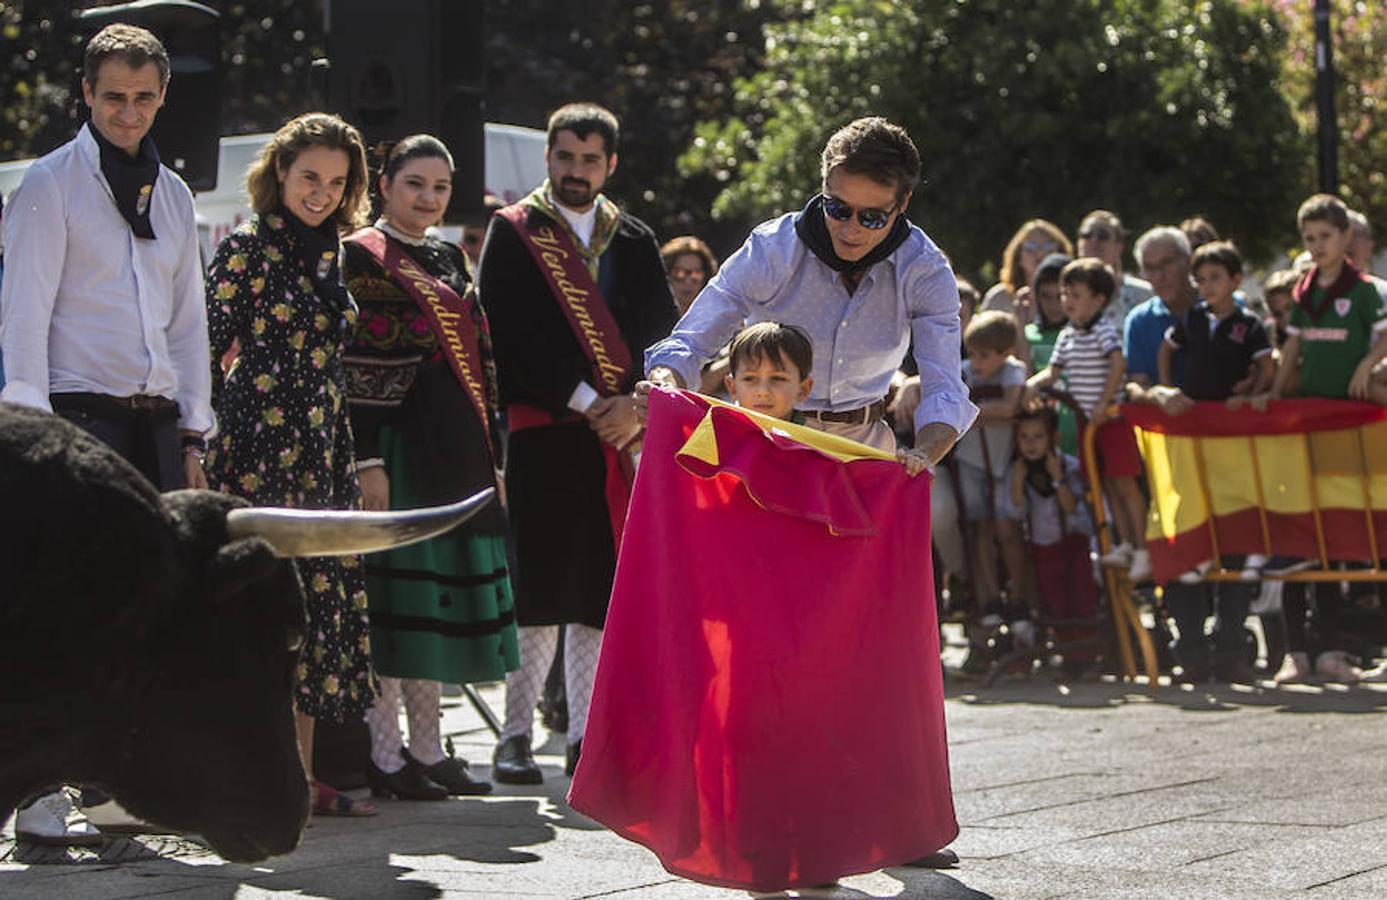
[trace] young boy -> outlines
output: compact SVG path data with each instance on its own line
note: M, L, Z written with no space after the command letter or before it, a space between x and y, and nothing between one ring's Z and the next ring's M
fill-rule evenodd
M744 329L734 337L729 347L729 374L725 376L725 386L732 401L738 405L780 419L794 421L794 406L808 397L813 385L812 371L812 344L807 334L799 328L772 322L763 322Z
M1003 311L984 311L973 317L963 335L968 358L962 365L962 377L980 411L977 422L957 443L955 458L963 510L973 543L974 581L982 608L984 626L999 625L1004 611L1009 619L1026 619L1022 597L1027 579L1026 559L1020 531L1010 504L1006 479L1013 450L1013 419L1018 409L1026 377L1026 368L1013 354L1019 331L1015 317ZM996 548L999 544L1010 583L1010 610L1002 607Z
M1387 312L1375 287L1346 257L1353 236L1347 207L1333 195L1317 194L1304 201L1297 212L1297 223L1312 266L1296 281L1280 366L1269 392L1253 399L1252 407L1264 411L1268 402L1294 393L1301 396L1366 400L1387 406L1387 385L1372 376L1373 367L1387 355ZM1324 679L1352 682L1361 674L1349 661L1335 628L1325 627L1321 636L1324 649L1315 661L1315 672ZM1309 657L1302 647L1295 647L1287 655L1286 668L1276 676L1278 682L1300 680L1309 675ZM1280 575L1312 567L1316 561L1276 555L1263 568L1264 574ZM1317 592L1317 601L1337 606L1338 600L1333 591ZM1322 619L1327 623L1337 618L1326 612ZM1303 620L1303 605L1296 614Z
M1039 406L1020 411L1015 423L1016 458L1010 467L1009 488L1011 503L1026 526L1042 613L1054 619L1086 619L1097 615L1098 595L1089 555L1092 524L1080 501L1085 483L1078 460L1058 448L1058 416L1049 406ZM1096 646L1076 646L1063 654L1065 674L1074 678L1083 672L1096 656ZM1090 627L1055 627L1055 639L1062 644L1096 639L1096 630Z
M1235 245L1227 241L1215 241L1201 246L1193 253L1191 268L1201 299L1168 329L1158 353L1157 363L1160 383L1171 384L1171 361L1177 351L1184 350L1186 361L1181 391L1195 401L1227 401L1230 407L1237 407L1247 396L1261 394L1270 386L1274 373L1272 350L1265 328L1259 318L1236 304L1234 294L1243 279L1243 261Z
M739 406L776 418L803 424L805 420L794 411L795 405L808 397L812 387L812 342L806 333L798 327L772 322L763 322L745 328L734 337L729 347L729 373L725 378L725 386L733 402ZM928 467L923 457L899 451L897 456L912 477Z
M1291 308L1294 304L1293 297L1294 286L1303 273L1295 269L1284 269L1271 274L1263 284L1263 294L1269 315L1264 324L1270 340L1278 352L1284 347L1289 337L1287 330Z
M1387 313L1373 284L1346 258L1351 234L1347 208L1336 196L1318 193L1302 203L1296 220L1313 266L1296 282L1281 364L1269 393L1254 400L1254 407L1264 410L1267 402L1287 395L1290 381L1299 376L1299 395L1332 398L1353 398L1387 405L1387 384L1371 379L1372 368L1387 355Z
M1106 565L1127 568L1132 582L1150 578L1149 556L1143 545L1147 508L1137 481L1143 468L1131 425L1120 418L1110 420L1106 410L1116 399L1125 371L1121 337L1110 323L1102 320L1102 312L1117 286L1112 271L1097 258L1079 258L1060 271L1061 300L1069 323L1061 332L1047 368L1033 375L1027 383L1028 392L1037 392L1065 375L1069 392L1089 419L1089 427L1096 429L1095 452L1107 494L1111 498L1120 544L1100 560Z

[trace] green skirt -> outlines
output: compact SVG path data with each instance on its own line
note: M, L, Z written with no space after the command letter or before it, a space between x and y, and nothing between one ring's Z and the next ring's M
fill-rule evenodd
M367 593L369 598L372 663L378 675L463 683L500 680L520 664L505 540L500 534L480 533L468 523L434 539L366 557ZM380 445L390 482L391 509L415 508L422 505L416 480L421 476L401 463L407 456L397 433L387 426L382 429Z

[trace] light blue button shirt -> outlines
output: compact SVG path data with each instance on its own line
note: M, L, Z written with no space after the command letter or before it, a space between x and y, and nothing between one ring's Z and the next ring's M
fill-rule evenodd
M766 321L798 326L810 334L814 352L812 393L800 406L804 410L841 411L863 407L883 398L912 338L921 380L921 399L914 424L943 423L964 434L978 413L961 379L959 300L957 284L944 254L919 228L912 225L907 239L891 256L869 267L854 293L849 294L839 274L814 256L796 234L793 213L761 224L700 293L669 336L645 351L645 370L665 365L679 374L685 385L697 385L702 367L744 326Z

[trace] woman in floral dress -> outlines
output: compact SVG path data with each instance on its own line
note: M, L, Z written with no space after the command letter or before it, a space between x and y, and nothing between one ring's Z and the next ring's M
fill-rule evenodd
M358 131L336 116L310 112L283 125L249 170L247 187L255 215L220 243L207 277L209 327L214 367L213 403L219 428L208 449L208 477L211 487L241 496L256 505L324 509L361 508L342 363L343 341L356 325L356 311L339 273L340 235L364 219L367 176L364 147ZM296 559L306 595L310 628L297 671L295 697L300 746L310 776L316 814L371 815L376 810L311 779L313 721L358 721L375 700L370 663L364 567L359 556Z

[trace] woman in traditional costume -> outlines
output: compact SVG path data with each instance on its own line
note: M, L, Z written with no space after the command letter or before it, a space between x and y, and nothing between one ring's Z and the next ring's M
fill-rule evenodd
M451 194L453 162L444 144L430 135L413 135L382 151L381 218L347 239L344 262L348 286L362 311L347 358L348 387L365 508L406 508L448 503L498 484L494 368L485 315L472 288L466 257L456 246L426 234L441 219ZM519 663L507 559L504 515L498 503L456 530L423 543L370 557L366 567L374 666L381 679L381 697L366 716L373 744L367 777L376 795L422 800L488 792L492 785L469 774L466 762L443 752L439 726L441 684L500 680ZM402 696L409 724L409 748L405 749L398 719Z
M333 115L310 112L281 126L248 172L247 189L255 215L220 243L206 279L217 434L208 444L207 475L211 487L246 498L257 506L333 509L359 509L360 502L342 361L344 339L356 325L356 312L339 272L340 235L364 219L368 175L363 140L355 128ZM315 814L358 816L376 813L370 802L354 800L311 778L314 720L357 721L375 700L369 649L364 569L360 556L296 559L307 598L309 628L297 671L295 698L300 747L313 789Z

